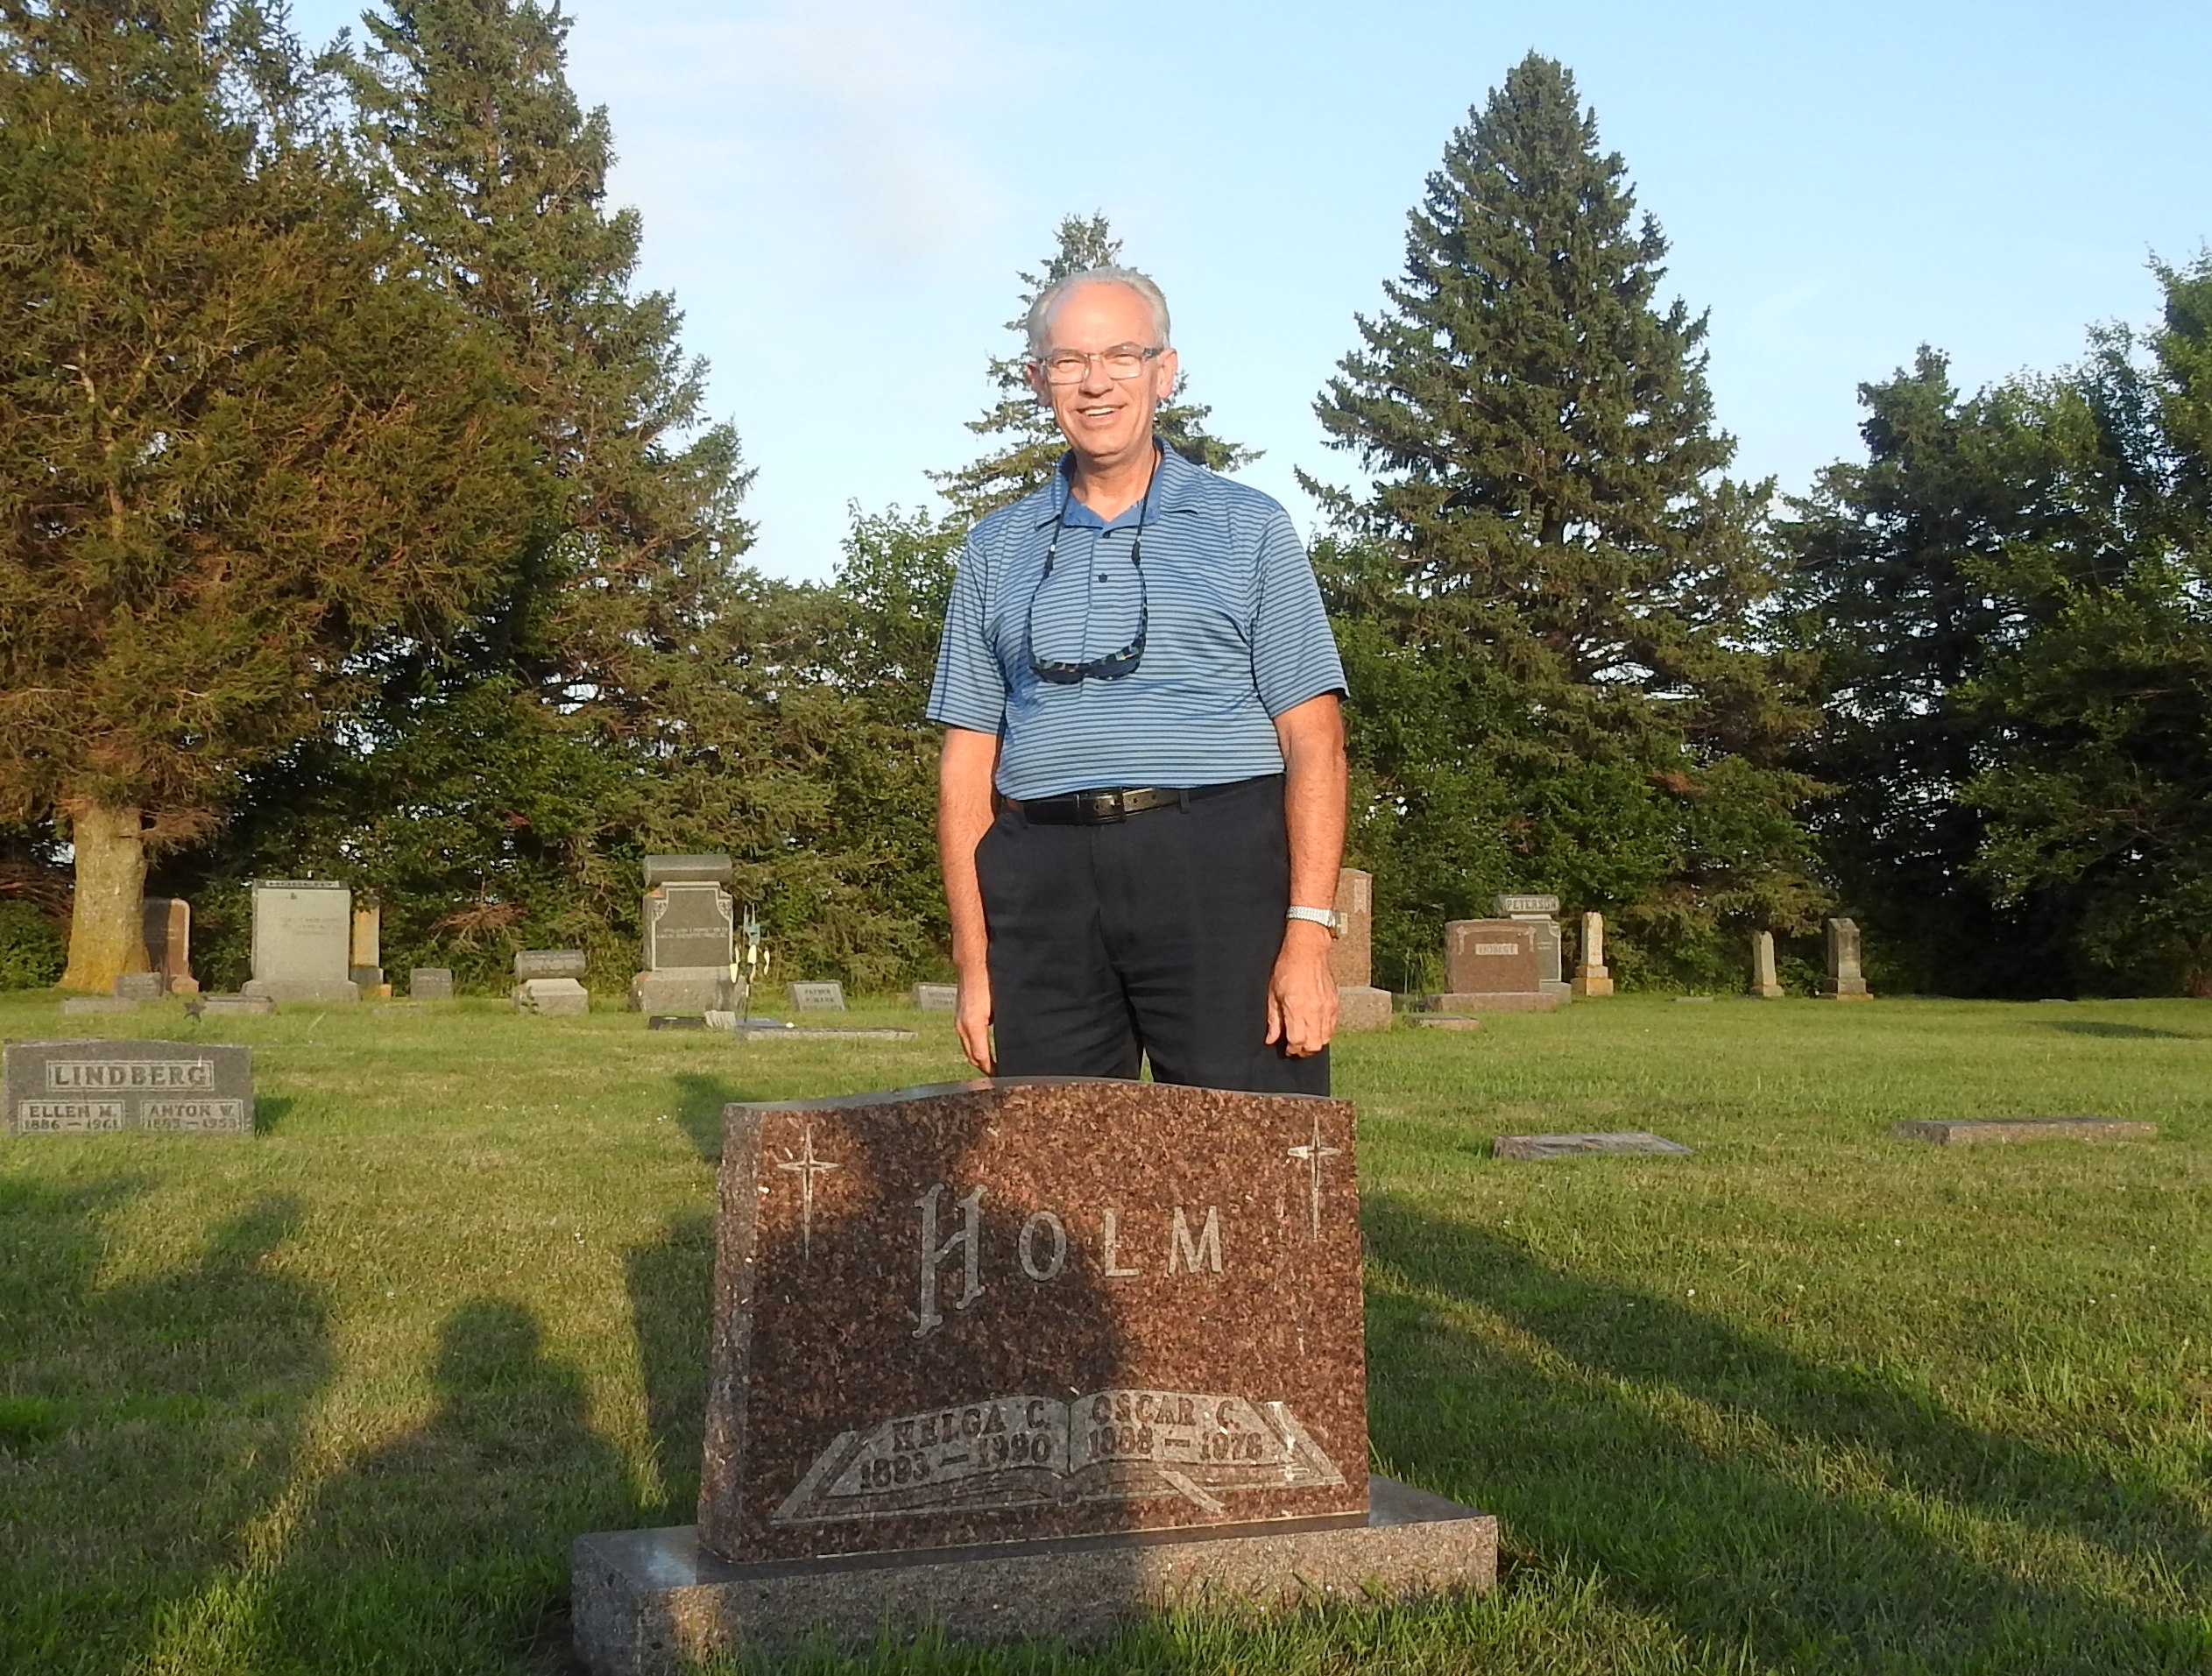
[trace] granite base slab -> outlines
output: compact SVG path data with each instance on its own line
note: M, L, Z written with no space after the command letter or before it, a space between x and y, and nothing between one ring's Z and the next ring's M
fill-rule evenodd
M131 1014L137 1011L141 1002L135 999L115 997L67 997L61 1001L60 1010L63 1015L69 1016Z
M1391 991L1372 987L1339 986L1337 991L1339 1008L1338 1028L1340 1032L1388 1031L1393 1025L1393 995Z
M1482 1029L1481 1018L1467 1015L1438 1013L1410 1015L1410 1022L1417 1029L1463 1032L1475 1031Z
M1492 1156L1502 1159L1535 1160L1587 1155L1650 1156L1688 1156L1692 1149L1650 1132L1593 1132L1495 1136Z
M282 1002L323 1003L357 1003L361 997L358 987L350 981L334 979L251 979L240 987L242 994Z
M1567 1004L1572 997L1562 985L1559 990L1537 993L1509 993L1452 992L1429 997L1427 1010L1433 1013L1463 1015L1489 1013L1518 1013L1550 1011Z
M1891 1133L1902 1137L1928 1141L1945 1145L2014 1143L2055 1138L2106 1141L2153 1137L2157 1126L2150 1121L2115 1120L2082 1116L2004 1120L1907 1121L1892 1123Z
M1095 1642L1145 1614L1212 1601L1243 1609L1490 1590L1497 1582L1497 1519L1387 1478L1372 1477L1367 1519L1232 1526L1206 1532L1106 1536L815 1559L731 1565L700 1549L695 1526L605 1533L579 1538L571 1552L576 1650L593 1676L673 1676L710 1657L747 1646L774 1652L817 1637L837 1647L870 1645L887 1626L908 1630L934 1623L958 1641L1003 1641L1037 1637Z

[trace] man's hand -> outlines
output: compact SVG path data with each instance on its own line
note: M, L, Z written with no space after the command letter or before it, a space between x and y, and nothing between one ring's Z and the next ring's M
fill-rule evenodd
M958 1036L966 1057L984 1076L993 1075L995 1061L991 1036L993 1012L992 991L987 968L960 979L957 1018Z
M1327 964L1332 937L1327 928L1308 921L1290 919L1269 980L1267 1043L1283 1043L1289 1057L1303 1057L1317 1054L1328 1045L1337 1025L1339 1005L1336 987Z

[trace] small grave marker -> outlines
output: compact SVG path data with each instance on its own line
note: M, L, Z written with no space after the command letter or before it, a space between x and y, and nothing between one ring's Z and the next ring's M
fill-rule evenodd
M913 987L912 1003L919 1011L957 1012L959 990L957 984L918 983Z
M411 968L408 978L408 990L410 999L425 1001L449 1001L456 998L454 973L450 968Z
M1502 1159L1538 1160L1587 1155L1652 1155L1688 1156L1692 1149L1647 1131L1608 1133L1574 1133L1495 1136L1492 1155Z
M95 1039L10 1041L4 1049L4 1109L7 1132L18 1135L141 1131L177 1134L251 1135L253 1128L251 1049L238 1044Z
M845 999L841 982L834 981L792 982L788 987L789 999L794 1011L827 1011L842 1012L847 1010Z
M520 950L513 956L513 975L519 980L546 979L583 979L587 971L587 961L583 950Z
M2150 1121L2117 1120L2090 1116L2050 1117L1991 1120L1926 1120L1898 1121L1891 1125L1892 1135L1947 1145L2018 1143L2048 1139L2107 1141L2152 1138L2158 1127Z
M113 992L115 998L136 1001L159 1000L166 992L166 981L159 972L120 974L114 981Z
M267 996L236 994L209 994L187 1005L187 1015L195 1017L267 1016L276 1010L276 1003Z
M135 999L113 996L101 997L65 997L60 1004L60 1013L66 1016L111 1015L134 1013L140 1003Z

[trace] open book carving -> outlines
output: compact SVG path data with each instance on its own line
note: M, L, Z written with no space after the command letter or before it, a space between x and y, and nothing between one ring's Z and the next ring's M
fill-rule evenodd
M1230 1516L1226 1497L1248 1490L1343 1485L1345 1478L1281 1402L1161 1390L1105 1390L1067 1401L1019 1394L887 1419L870 1428L841 1432L771 1517L772 1524L802 1524L908 1517L939 1510L1010 1510L1030 1506L1183 1497L1212 1516Z

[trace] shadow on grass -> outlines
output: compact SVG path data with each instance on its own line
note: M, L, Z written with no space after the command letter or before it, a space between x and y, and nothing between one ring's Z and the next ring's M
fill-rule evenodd
M715 1253L713 1219L704 1212L672 1216L655 1241L631 1250L625 1260L627 1289L645 1386L647 1418L662 1493L657 1504L641 1508L642 1524L690 1524L695 1518L707 1395Z
M2138 1575L2201 1576L2212 1554L2196 1510L2162 1492L2118 1482L2088 1462L1963 1425L1929 1397L1864 1371L1813 1363L1682 1305L1553 1269L1509 1241L1383 1197L1368 1202L1369 1255L1412 1284L1370 1286L1371 1430L1386 1465L1499 1515L1510 1544L1538 1552L1569 1574L1604 1573L1693 1637L1789 1669L2012 1672L2201 1671L2212 1647L2207 1624L2104 1598L2061 1571L2024 1579L2004 1551L2010 1531L2055 1530L2138 1560ZM1979 1559L1939 1535L1983 1522L1997 1554ZM1494 1312L1507 1331L1474 1330L1424 1292ZM1891 1495L1869 1496L1818 1482L1839 1467L1855 1479L1878 1478ZM1566 1361L1572 1372L1546 1368L1513 1340L1524 1333ZM1699 1434L1669 1415L1701 1415ZM1785 1476L1773 1462L1801 1451Z
M2189 1040L2206 1039L2199 1034L2109 1021L2066 1019L2049 1021L2049 1027L2064 1032L2105 1038Z
M0 1444L8 1516L0 1521L0 1669L59 1672L133 1668L192 1615L194 1602L233 1561L241 1533L270 1510L290 1478L307 1409L331 1375L328 1312L320 1293L284 1274L272 1259L300 1223L301 1208L288 1197L263 1197L214 1229L195 1260L163 1274L102 1284L102 1270L114 1257L105 1221L156 1185L146 1178L117 1177L71 1187L0 1182L0 1361L17 1425Z
M254 1101L254 1134L269 1135L279 1132L295 1107L296 1100L290 1096L258 1096Z
M279 1574L242 1610L241 1631L226 1644L235 1668L261 1676L320 1676L331 1671L510 1670L546 1662L534 1652L557 1632L555 1605L566 1593L569 1547L576 1534L634 1523L638 1498L620 1456L587 1422L585 1384L575 1368L545 1354L538 1319L519 1302L484 1296L456 1307L442 1326L432 1374L438 1405L420 1427L368 1455L323 1486L300 1519Z
M674 1079L676 1093L676 1116L700 1158L711 1165L719 1165L722 1154L722 1116L724 1106L746 1097L731 1079L694 1073L679 1073Z

